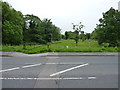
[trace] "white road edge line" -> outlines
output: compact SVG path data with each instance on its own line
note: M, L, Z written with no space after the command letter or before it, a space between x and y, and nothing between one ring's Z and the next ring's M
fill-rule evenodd
M28 68L36 66L43 65L40 63L38 64L29 65L25 66L22 66L22 68Z
M84 64L70 68L56 73L51 74L50 77L60 74L73 70L81 67L86 66L89 64L87 63L85 64Z
M21 68L19 67L15 67L17 68L13 68L4 70L0 70L0 72L5 72L14 70L19 69Z

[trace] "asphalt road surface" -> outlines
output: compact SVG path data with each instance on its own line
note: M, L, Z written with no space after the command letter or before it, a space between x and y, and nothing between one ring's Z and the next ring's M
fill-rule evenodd
M2 80L2 88L118 88L118 57L116 56L45 56L47 57L33 56L29 57L27 56L24 56L20 57L3 57L2 60L2 68L0 71L1 74L2 72L2 77L0 77L0 80Z

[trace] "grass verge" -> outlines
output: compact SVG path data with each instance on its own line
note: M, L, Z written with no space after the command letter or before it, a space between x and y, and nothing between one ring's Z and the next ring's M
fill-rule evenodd
M118 52L118 48L116 47L104 47L100 45L98 45L98 42L93 40L89 40L81 41L80 39L77 47L74 40L60 40L62 41L57 41L53 44L50 45L50 49L48 49L47 45L30 45L32 46L28 45L26 46L26 50L25 48L24 50L22 45L16 46L12 46L6 45L0 46L0 48L3 48L1 49L0 50L0 51L7 52L20 52L28 54L35 54L39 53L52 52Z

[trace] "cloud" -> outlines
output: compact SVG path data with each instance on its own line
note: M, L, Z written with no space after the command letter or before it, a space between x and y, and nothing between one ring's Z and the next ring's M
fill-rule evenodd
M2 0L9 2L16 10L20 11L24 14L33 14L37 16L41 19L46 18L52 19L52 22L56 25L61 28L63 32L66 30L71 30L72 28L71 22L72 23L76 23L82 22L86 27L83 29L87 32L91 32L93 31L95 27L98 22L98 20L102 17L102 13L108 11L110 7L114 7L116 10L118 7L118 1L120 0Z

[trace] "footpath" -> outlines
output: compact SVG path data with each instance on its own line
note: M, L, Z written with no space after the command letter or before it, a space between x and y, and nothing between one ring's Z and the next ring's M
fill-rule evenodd
M27 54L16 52L0 52L0 57L9 57L22 56L120 56L120 53L118 52L50 52L46 53L34 54Z

